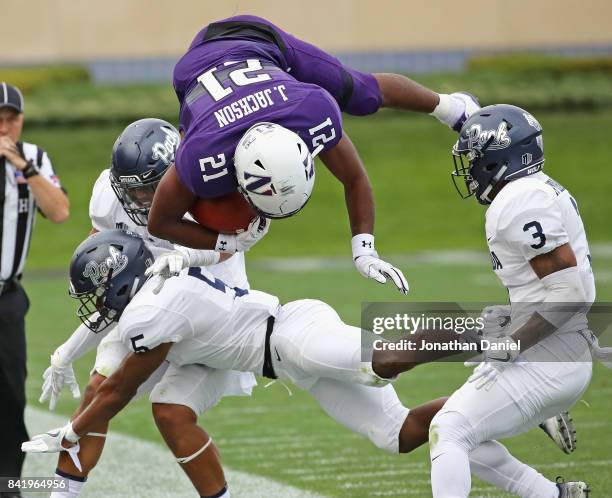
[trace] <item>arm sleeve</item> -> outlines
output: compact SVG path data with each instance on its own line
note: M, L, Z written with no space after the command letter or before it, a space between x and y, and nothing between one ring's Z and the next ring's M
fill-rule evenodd
M127 346L129 350L138 353L152 349L162 344L171 342L176 343L193 335L193 331L190 321L181 314L165 308L144 304L125 311L119 322L119 335L122 342Z
M89 214L93 228L99 231L110 230L115 228L116 210L118 201L110 185L109 174L109 170L105 169L99 176L94 185L89 205Z
M79 359L88 352L98 346L102 340L110 331L114 329L115 324L110 325L100 332L94 333L87 328L84 324L81 324L73 333L68 340L56 349L56 353L63 365L68 365Z
M564 244L569 243L569 238L561 216L561 210L556 207L556 194L538 189L524 192L515 198L512 203L505 207L498 221L498 231L506 242L514 248L519 250L528 261L539 255L547 253Z

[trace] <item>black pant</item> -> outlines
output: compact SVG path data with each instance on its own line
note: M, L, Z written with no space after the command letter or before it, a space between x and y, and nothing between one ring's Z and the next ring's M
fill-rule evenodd
M0 296L0 476L15 477L20 476L25 455L21 451L21 443L29 439L24 420L24 412L26 400L25 391L26 365L25 317L30 303L21 285L16 284L13 289Z

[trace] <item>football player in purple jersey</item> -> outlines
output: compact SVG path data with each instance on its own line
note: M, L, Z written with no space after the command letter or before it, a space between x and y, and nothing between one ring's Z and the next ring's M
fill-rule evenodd
M173 84L180 103L180 126L183 139L178 151L175 166L168 171L157 190L149 218L149 230L154 235L189 247L230 252L249 249L232 235L223 235L182 218L197 198L217 198L236 191L238 186L233 159L237 144L249 129L263 122L275 123L296 133L306 144L313 156L318 154L325 165L343 184L352 234L353 259L360 273L383 284L389 277L401 292L408 293L408 284L400 271L379 258L374 245L374 201L371 184L357 150L342 127L342 112L354 115L369 115L384 107L429 113L455 130L459 130L465 119L480 107L474 98L466 93L438 94L401 75L382 73L369 74L353 70L320 49L285 32L268 21L255 16L241 15L210 24L198 33L186 53L175 66Z

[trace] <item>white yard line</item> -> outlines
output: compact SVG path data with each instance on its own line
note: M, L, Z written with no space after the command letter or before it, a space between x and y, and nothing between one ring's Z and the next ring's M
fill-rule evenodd
M446 265L466 265L488 267L489 263L489 254L484 250L432 250L406 254L385 255L389 260L398 265L419 265L423 264ZM333 271L352 270L354 267L350 257L334 256L336 257L299 257L254 259L248 262L248 266L253 268L287 272L300 272L320 270L329 270ZM612 260L612 243L597 243L590 246L592 256L596 260Z
M102 458L83 489L82 498L146 497L151 498L183 498L196 497L197 494L165 446L117 433L111 432ZM226 477L230 486L232 497L243 498L324 498L323 496L274 481L270 479L225 467ZM62 425L67 422L65 417L34 408L27 408L26 413L27 424L30 435L34 435ZM32 477L48 477L54 474L57 455L27 455L23 476ZM31 495L36 498L43 498L45 494L38 493Z

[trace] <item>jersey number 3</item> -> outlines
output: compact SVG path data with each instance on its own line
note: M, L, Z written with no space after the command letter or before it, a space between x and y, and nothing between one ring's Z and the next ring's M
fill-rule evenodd
M546 241L546 237L543 231L543 229L540 223L536 221L531 221L533 222L526 223L523 228L523 231L531 233L533 238L539 240L539 242L530 246L535 249L540 249L545 245ZM533 233L528 231L532 229L536 229Z

